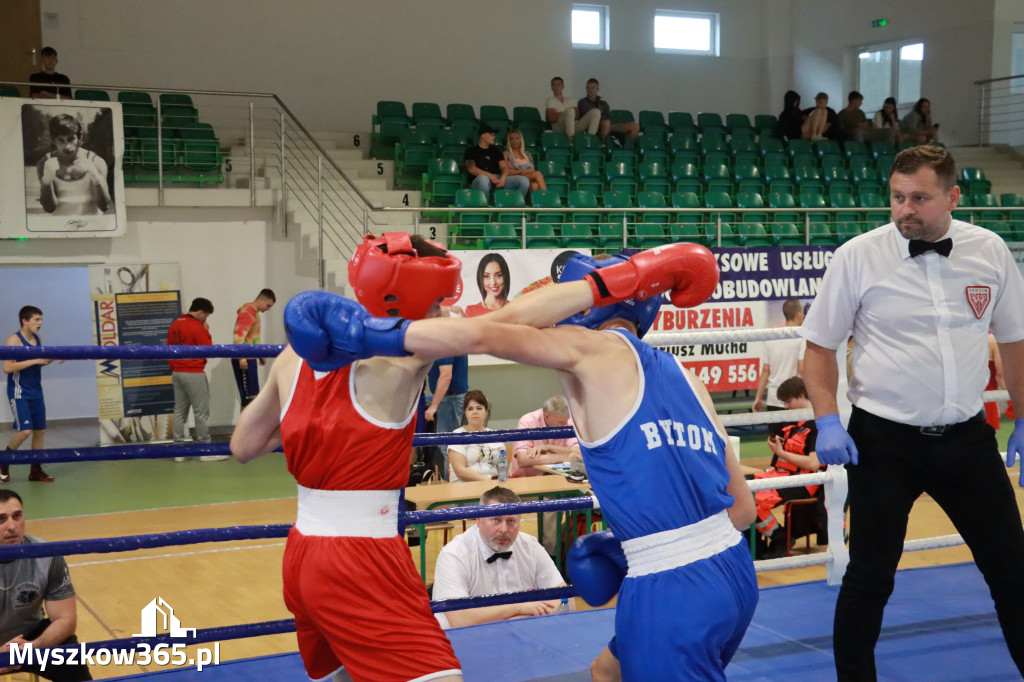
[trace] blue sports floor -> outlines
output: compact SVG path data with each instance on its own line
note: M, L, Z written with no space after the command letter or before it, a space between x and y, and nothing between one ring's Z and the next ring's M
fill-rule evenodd
M974 563L900 571L888 606L876 654L879 679L896 681L991 681L1020 679L1003 642L987 588ZM573 682L590 680L589 664L607 642L613 631L614 611L607 609L497 623L454 630L449 633L467 681L514 682L524 681ZM763 589L752 625L727 672L729 681L816 682L835 678L832 662L831 629L836 590L819 581ZM201 679L210 682L248 682L253 680L308 681L297 653L229 662L197 674L192 668L117 679L158 679L154 682L182 682Z

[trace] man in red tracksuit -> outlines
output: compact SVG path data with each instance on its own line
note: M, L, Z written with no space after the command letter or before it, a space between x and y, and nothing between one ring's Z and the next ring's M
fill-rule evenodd
M175 403L173 422L173 437L175 442L190 442L186 435L186 425L190 406L194 414L196 441L204 443L211 442L207 423L209 415L209 385L204 370L207 359L199 358L184 359L174 359L167 361L171 369ZM212 345L212 340L205 321L214 312L213 304L207 298L194 298L188 311L172 323L168 331L167 346L192 345Z
M755 474L754 479L760 479L814 473L822 469L815 452L817 430L813 420L805 420L783 426L779 435L769 436L768 444L774 454L769 470ZM770 510L788 500L809 499L815 495L819 486L814 485L805 487L772 489L755 492L757 518L756 526L769 542L766 558L778 558L786 555L788 548L785 536L785 529L777 521ZM778 399L783 402L785 409L799 409L811 407L804 382L800 377L791 377L782 383L777 390Z

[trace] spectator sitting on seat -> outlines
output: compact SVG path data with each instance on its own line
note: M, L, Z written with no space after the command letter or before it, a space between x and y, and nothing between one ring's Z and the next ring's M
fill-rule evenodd
M40 159L36 168L40 186L39 203L46 212L62 215L96 215L108 212L113 206L107 180L108 165L101 156L81 146L83 134L82 125L76 117L63 113L50 118L48 125L50 139L53 149Z
M610 113L610 107L606 101L598 95L599 89L598 79L592 78L586 82L586 97L579 100L577 107L578 113L581 119L586 118L592 110L599 109L601 118L598 129L598 135L604 142L610 133L616 133L626 135L635 140L639 134L639 127L636 122L612 123Z
M507 134L507 148L504 154L504 158L509 176L516 176L525 177L529 182L529 190L546 190L547 186L542 173L535 168L532 156L525 148L523 137L521 131L514 129Z
M432 595L434 600L452 599L557 587L566 585L553 561L534 537L519 531L520 515L511 515L480 518L475 525L443 547L436 562ZM435 614L443 628L458 627L528 616L534 616L554 613L559 603L555 600L549 600L474 608ZM480 500L480 505L520 503L519 495L498 485L484 493Z
M29 82L59 85L70 85L70 80L66 75L58 73L54 70L59 62L57 52L54 48L47 46L42 49L40 54L43 70L29 75ZM71 89L67 87L47 87L30 85L30 99L72 99Z
M778 118L778 134L788 140L793 139L802 139L802 126L806 116L800 108L800 95L792 90L788 90L784 96L784 107Z
M822 468L816 454L817 428L812 418L785 425L780 434L769 436L768 443L773 455L770 468L754 475L755 479L780 477L818 472ZM770 510L786 501L815 497L819 485L801 487L772 489L755 492L755 503L757 514L756 526L769 542L767 558L776 558L787 555L788 546L785 537L785 529L776 520ZM779 386L777 396L787 409L811 408L804 381L798 377L790 377Z
M536 476L543 473L533 467L540 465L582 460L581 451L576 437L552 439L524 440L515 443L515 448L510 463L510 477ZM517 430L550 427L573 426L567 401L564 395L556 395L547 399L542 408L523 415L518 422Z
M930 100L921 97L911 111L902 119L900 127L904 138L919 144L938 141L938 125L932 122L930 107Z
M863 142L878 141L894 142L894 128L882 128L874 129L861 108L863 104L863 95L855 90L848 94L848 104L838 115L838 124L840 136L843 140L850 140Z
M478 480L488 480L498 477L498 460L501 451L508 449L504 442L481 443L452 444L448 446L448 458L451 482ZM491 431L485 426L490 415L490 405L483 393L478 390L470 390L465 394L464 407L465 425L455 429L453 433L469 433Z
M469 182L474 189L480 189L491 199L494 189L507 189L519 191L525 196L530 187L530 180L521 175L509 175L510 167L504 159L504 155L501 149L495 145L495 129L483 123L479 129L478 144L466 149L464 157Z
M817 141L824 139L836 139L838 132L837 120L838 116L836 112L828 106L829 97L827 93L819 92L815 97L815 106L802 111L806 118L802 125L801 134L802 139Z
M900 121L897 110L897 103L895 97L887 97L884 102L883 106L874 116L873 123L875 129L887 129L891 128L893 132L892 142L899 142L902 138L900 127Z
M601 118L601 111L593 108L585 117L578 118L577 109L573 102L572 98L564 95L564 80L556 75L551 81L551 88L553 95L547 99L545 106L545 119L554 131L563 132L571 141L575 133L585 131L592 135L597 134Z
M52 646L76 644L77 610L76 597L65 559L59 555L50 557L22 558L0 563L0 579L4 586L0 616L0 637L5 643L0 651L10 652L12 643L22 647L29 641L38 649ZM25 534L25 517L22 499L15 491L0 488L0 526L2 545L13 546L43 542L39 538ZM85 665L55 665L51 661L43 672L36 663L0 669L0 675L17 671L33 673L46 679L67 682L93 679Z

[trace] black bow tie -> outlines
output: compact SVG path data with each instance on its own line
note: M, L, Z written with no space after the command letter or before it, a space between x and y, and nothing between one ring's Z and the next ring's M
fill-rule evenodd
M929 242L921 240L913 239L909 241L909 252L911 257L915 257L928 251L933 250L944 257L948 257L951 252L953 244L951 238L946 238L935 242Z
M498 559L503 559L508 560L512 556L512 552L510 549L509 551L497 552L493 554L486 560L488 564L494 563Z

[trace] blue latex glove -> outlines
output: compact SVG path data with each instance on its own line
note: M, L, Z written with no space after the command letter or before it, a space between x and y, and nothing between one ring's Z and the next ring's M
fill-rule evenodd
M1024 488L1024 418L1020 419L1016 419L1014 423L1014 429L1007 443L1006 462L1007 467L1012 467L1020 456L1022 461L1021 472L1019 478L1019 485Z
M820 462L824 464L843 464L850 463L858 465L858 451L854 442L840 422L838 414L833 413L815 419L818 431L816 442L816 453ZM1024 433L1022 433L1021 439L1024 446Z

